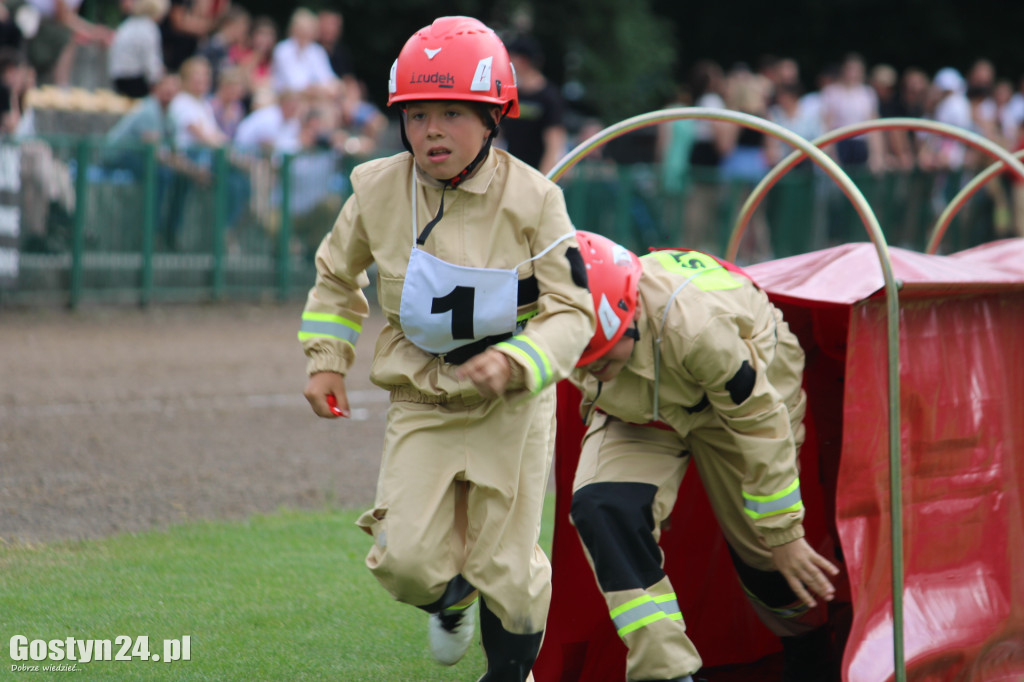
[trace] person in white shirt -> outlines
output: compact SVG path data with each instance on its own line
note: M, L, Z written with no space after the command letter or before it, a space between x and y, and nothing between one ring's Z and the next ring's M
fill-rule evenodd
M239 124L233 144L238 150L248 153L262 154L271 153L297 153L302 147L300 136L302 104L298 93L286 91L280 94L276 103L265 106L252 112Z
M930 118L938 122L970 130L972 126L970 105L966 96L966 84L961 74L953 67L945 67L937 72L933 80L933 88L937 94L937 101ZM958 170L963 166L965 148L963 144L953 139L937 135L928 135L919 158L920 166L926 170Z
M142 98L148 95L151 87L159 81L165 71L162 54L162 41L158 23L163 19L169 8L169 0L136 0L132 5L132 14L119 25L108 53L108 71L116 92L134 98Z
M176 125L175 146L211 181L215 183L214 191L225 191L216 186L224 183L228 194L226 224L229 228L227 235L229 253L238 251L237 220L241 216L250 192L250 188L244 164L237 164L234 156L230 156L227 175L217 176L212 170L214 163L214 150L228 146L229 138L219 127L212 107L206 96L210 87L212 72L209 61L202 57L196 56L185 60L180 70L182 90L170 104L170 114ZM179 201L184 201L192 185L191 181L178 184Z
M209 90L211 79L211 68L208 61L202 57L192 57L184 62L181 68L182 90L173 100L170 107L170 114L177 124L176 147L185 150L196 146L215 147L223 146L227 141L227 137L219 128L212 108L205 96Z
M341 85L341 81L331 68L327 52L316 40L318 25L316 15L304 8L299 8L292 16L289 28L289 38L279 43L273 51L271 71L273 87L276 92L289 91L300 92L311 98L330 97L336 94Z

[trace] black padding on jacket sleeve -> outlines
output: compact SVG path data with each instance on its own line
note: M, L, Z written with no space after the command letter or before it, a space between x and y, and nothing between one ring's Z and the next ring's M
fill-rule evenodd
M780 571L763 571L745 564L733 550L730 545L730 555L739 578L744 587L760 601L770 608L782 608L791 605L799 600Z
M569 247L566 251L566 257L569 262L573 281L576 285L589 290L588 278L585 264L578 248L574 247Z
M594 563L596 576L603 592L609 592L649 587L664 578L665 574L661 566L662 556L661 551L652 534L654 526L652 507L657 487L651 484L628 482L601 482L585 486L574 493L570 513L573 522Z
M748 361L744 360L740 368L734 376L725 385L734 403L738 405L744 402L752 394L756 379L756 371L751 366Z

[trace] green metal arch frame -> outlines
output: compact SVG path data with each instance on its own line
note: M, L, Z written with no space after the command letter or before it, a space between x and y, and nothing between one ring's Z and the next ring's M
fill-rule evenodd
M937 254L939 244L949 227L956 214L969 201L972 196L986 184L1007 168L1008 164L1003 161L997 161L978 174L959 191L940 215L933 230L925 249L926 254ZM1024 160L1024 149L1013 153L1013 157L1019 160Z
M955 197L938 221L929 245L941 238L953 216L981 185L1005 167L1010 168L1024 181L1024 166L1019 159L1024 157L1016 156L987 138L962 128L926 119L895 117L870 120L839 128L819 137L811 142L815 147L820 148L836 142L871 132L900 129L926 131L960 140L1000 160L982 173L984 180L976 178ZM750 193L740 211L725 254L727 260L735 259L746 225L769 189L773 187L781 177L808 156L805 150L798 148L773 167Z
M807 155L836 182L854 205L874 245L882 270L885 284L887 332L890 499L892 550L893 649L896 682L905 682L903 595L903 546L901 444L900 440L899 321L898 284L893 274L892 265L884 235L870 206L859 189L837 163L812 142L766 119L730 110L695 107L679 107L654 111L629 118L607 127L583 141L562 158L548 173L548 178L556 182L585 156L595 149L616 138L644 127L678 120L697 119L733 123L771 135L798 149L783 161L792 165ZM733 236L737 244L746 224L746 219L737 223Z

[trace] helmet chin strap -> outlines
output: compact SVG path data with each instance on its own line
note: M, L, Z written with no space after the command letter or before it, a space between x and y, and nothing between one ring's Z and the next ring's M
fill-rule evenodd
M418 245L423 245L433 229L443 216L445 191L449 188L455 189L465 178L469 176L486 157L495 138L499 131L499 125L495 123L491 125L490 134L473 160L457 175L442 181L443 185L439 209L437 213L427 224L417 239ZM405 130L404 121L404 115L400 119L400 131L403 144L411 154L413 151Z

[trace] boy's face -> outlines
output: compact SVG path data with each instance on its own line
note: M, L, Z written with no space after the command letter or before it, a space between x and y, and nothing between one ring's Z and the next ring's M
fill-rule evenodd
M477 155L490 133L473 105L456 101L424 101L412 102L407 106L406 131L417 164L432 177L439 180L446 180L459 174Z
M583 366L584 370L602 382L608 382L615 378L629 361L636 341L625 333L605 354L588 364Z

